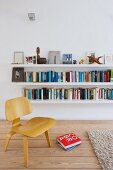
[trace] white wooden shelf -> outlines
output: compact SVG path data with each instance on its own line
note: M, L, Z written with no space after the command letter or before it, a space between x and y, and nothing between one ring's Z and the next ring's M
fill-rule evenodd
M33 104L113 104L113 100L31 100L29 101Z
M32 68L50 68L48 69L53 68L104 68L102 69L106 68L107 69L108 68L110 68L108 69L113 68L113 65L98 64L11 64L12 69L13 67L17 67Z
M46 70L44 71L51 70L58 70L72 71L79 70L98 70L113 69L113 65L97 64L11 64L11 66L12 68L17 67L21 68L22 67L26 69L27 70L33 71L38 70ZM28 85L28 88L49 88L75 88L82 87L80 88L95 87L102 87L111 88L109 87L113 86L113 82L12 82L12 85L15 85L25 87L27 88ZM113 100L31 100L29 101L33 104L113 104Z
M83 87L81 86L97 86L95 87L100 86L113 86L113 82L41 82L43 83L39 82L34 83L32 82L12 82L12 85L28 86L42 86L46 87L44 86L49 87L50 86L54 87L55 86L61 87L65 86L63 87L67 86L68 87L79 86Z

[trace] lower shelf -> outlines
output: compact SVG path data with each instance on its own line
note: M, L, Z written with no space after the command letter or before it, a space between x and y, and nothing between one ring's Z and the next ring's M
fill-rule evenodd
M93 104L113 104L113 100L31 100L29 101L33 104L90 104L88 103Z

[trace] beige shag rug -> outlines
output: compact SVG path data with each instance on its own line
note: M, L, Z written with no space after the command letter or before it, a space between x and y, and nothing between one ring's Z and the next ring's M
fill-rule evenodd
M88 132L89 138L90 139L93 146L94 150L101 165L104 170L113 170L113 130L91 130Z

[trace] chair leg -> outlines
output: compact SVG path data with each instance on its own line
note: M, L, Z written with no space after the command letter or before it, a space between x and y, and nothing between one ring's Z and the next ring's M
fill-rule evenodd
M51 147L51 144L49 136L48 131L46 131L45 134L47 142L49 147Z
M27 167L28 167L28 137L24 136L24 166Z
M7 151L8 146L12 136L16 133L14 132L9 132L11 133L7 134L6 141L4 148L5 151Z

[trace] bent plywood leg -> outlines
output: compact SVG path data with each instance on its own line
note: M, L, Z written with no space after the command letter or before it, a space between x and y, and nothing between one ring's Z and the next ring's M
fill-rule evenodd
M28 137L24 136L24 166L27 167L28 167Z
M9 132L11 133L7 134L6 141L4 148L5 151L7 151L8 146L12 136L16 133L14 132Z
M51 147L51 144L49 136L48 131L46 131L45 134L47 142L49 147Z

